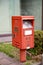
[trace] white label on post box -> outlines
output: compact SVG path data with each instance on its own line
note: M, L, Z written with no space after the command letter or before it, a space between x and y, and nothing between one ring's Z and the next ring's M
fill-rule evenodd
M30 49L30 47L25 48L28 49Z
M25 30L25 35L31 35L32 34L32 30Z

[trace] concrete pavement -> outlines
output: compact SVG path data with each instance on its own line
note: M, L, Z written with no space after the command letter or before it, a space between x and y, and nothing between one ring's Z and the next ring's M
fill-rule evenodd
M0 53L0 65L25 65L25 63L20 63L22 62L18 61L14 58L12 58L5 54L1 52ZM40 63L33 63L30 65L43 65L43 57L42 59L42 63L38 62ZM42 56L43 56L43 55L42 54Z

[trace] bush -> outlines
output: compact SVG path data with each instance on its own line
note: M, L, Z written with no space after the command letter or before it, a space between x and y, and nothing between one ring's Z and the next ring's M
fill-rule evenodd
M43 53L43 47L42 49L43 43L42 44L43 40L43 31L35 31L34 36L34 43L35 45L33 49L27 50L30 52L34 55L37 55Z

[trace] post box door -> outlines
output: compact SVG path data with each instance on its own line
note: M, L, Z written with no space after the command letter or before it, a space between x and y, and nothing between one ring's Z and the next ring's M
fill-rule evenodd
M23 33L24 37L23 37L25 40L27 50L28 49L34 47L34 33L33 28L34 30L33 21L34 20L23 20Z

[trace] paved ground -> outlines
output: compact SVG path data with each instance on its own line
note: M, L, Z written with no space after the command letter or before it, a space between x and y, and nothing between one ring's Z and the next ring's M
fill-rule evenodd
M21 63L18 61L9 57L5 54L0 52L0 65L23 65L25 64Z
M42 65L43 65L43 53L42 55Z
M24 65L24 63L21 63L15 59L12 58L1 52L0 53L0 65ZM43 65L43 62L42 64L38 63L35 63L31 65Z

